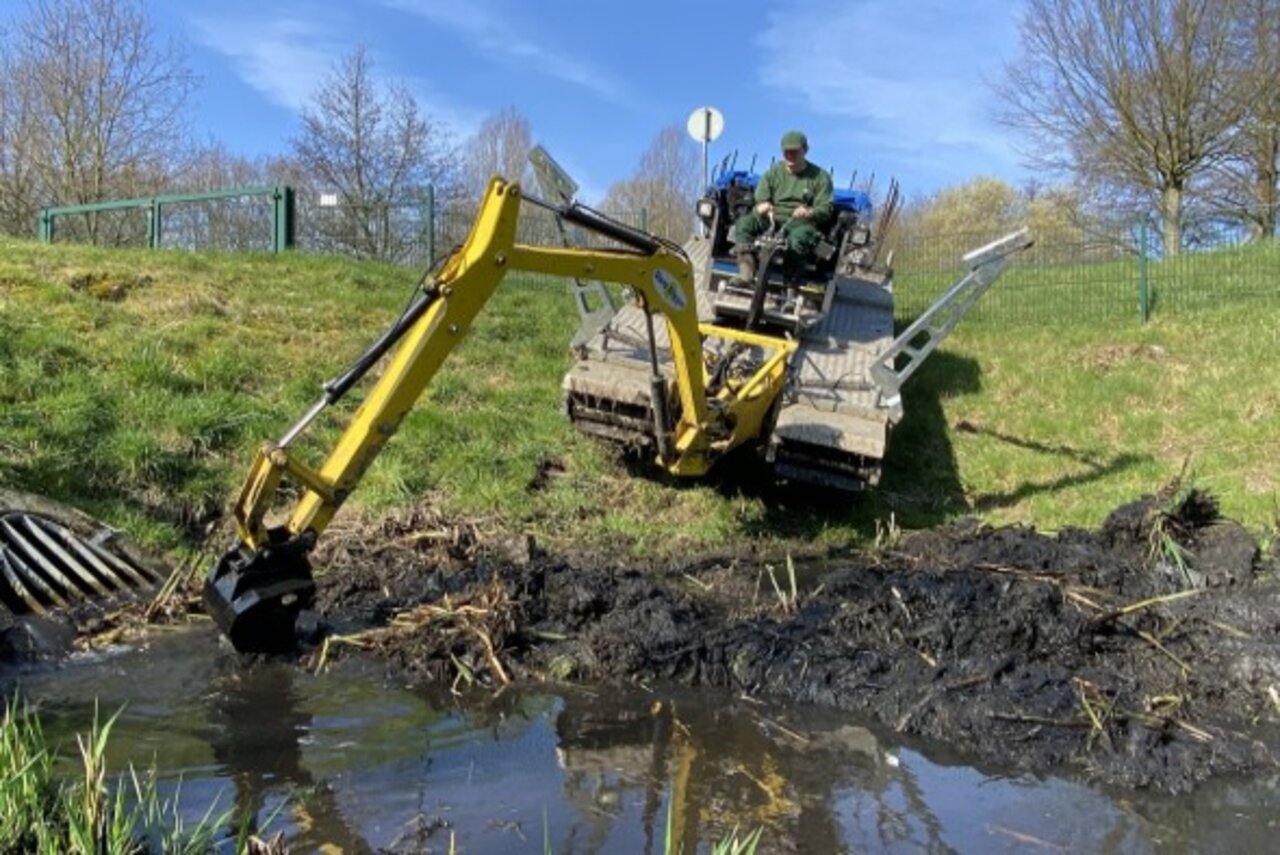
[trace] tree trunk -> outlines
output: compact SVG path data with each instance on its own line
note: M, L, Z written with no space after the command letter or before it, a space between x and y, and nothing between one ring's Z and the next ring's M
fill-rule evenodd
M1256 239L1267 239L1276 236L1277 216L1277 176L1276 171L1273 167L1261 169L1257 178L1255 194L1259 208L1254 219L1257 232L1252 238Z
M1161 213L1162 221L1163 255L1167 257L1177 256L1182 249L1181 214L1182 198L1183 192L1181 187L1174 185L1166 185L1162 191L1162 208Z

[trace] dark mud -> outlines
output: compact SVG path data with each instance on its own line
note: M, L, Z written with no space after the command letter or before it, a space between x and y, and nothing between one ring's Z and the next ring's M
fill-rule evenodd
M547 557L525 543L486 555L464 529L442 534L437 522L405 517L363 537L346 536L324 556L319 605L347 643L378 652L411 677L449 681L457 687L542 679L683 683L834 707L872 717L901 733L948 743L971 760L1042 772L1074 769L1099 782L1178 793L1214 775L1272 767L1280 695L1280 584L1254 538L1238 524L1218 519L1213 499L1195 491L1179 500L1158 496L1118 509L1097 531L1069 530L1050 537L1027 528L962 525L915 534L885 552L828 561L820 577L800 566L795 597L787 570L743 559L658 568ZM330 644L325 656L339 655L345 644Z

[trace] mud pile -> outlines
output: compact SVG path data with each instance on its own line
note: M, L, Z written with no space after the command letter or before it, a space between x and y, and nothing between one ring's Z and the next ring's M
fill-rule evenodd
M1098 531L1068 530L1051 537L1026 528L961 525L912 535L887 551L829 561L819 575L801 566L794 590L786 565L768 570L757 561L730 560L657 568L529 555L500 559L476 557L472 540L457 538L443 550L435 540L414 538L412 520L366 543L349 539L331 555L320 585L320 606L350 643L382 653L408 674L466 685L541 678L639 682L674 681L857 711L898 732L953 744L973 762L989 761L1039 772L1072 767L1101 782L1180 792L1213 775L1274 765L1271 726L1280 716L1280 586L1254 538L1239 525L1219 519L1212 498L1194 491L1177 500L1155 497L1118 509Z

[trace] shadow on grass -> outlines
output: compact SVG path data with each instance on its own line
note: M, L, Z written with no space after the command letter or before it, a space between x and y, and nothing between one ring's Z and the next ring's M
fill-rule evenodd
M773 485L767 466L748 453L722 463L713 482L725 497L746 496L762 503L765 513L741 520L742 536L811 539L834 527L847 528L869 539L892 518L895 524L910 529L930 528L970 513L982 513L1015 505L1032 496L1079 487L1148 461L1147 457L1131 453L1104 455L1085 449L1004 434L966 422L950 427L943 406L948 399L981 392L981 370L976 360L939 349L904 387L904 419L892 432L879 486L853 496L810 486ZM953 430L978 435L1037 454L1060 458L1074 470L1045 481L1027 481L1008 491L966 497L953 444Z
M886 524L892 514L897 524L912 528L930 527L968 510L942 406L943 399L980 391L980 368L975 360L939 350L926 361L904 389L904 419L891 435L879 486L855 495L808 485L774 484L766 464L748 453L721 462L713 482L722 495L756 499L764 505L765 514L742 520L743 536L812 539L831 527L847 527L868 538L875 534L877 523Z
M988 437L994 440L1033 452L1067 459L1086 467L1081 471L1063 474L1050 480L1037 482L1025 482L1011 490L978 495L973 499L973 511L984 512L1012 506L1032 496L1044 493L1051 493L1093 482L1116 473L1151 460L1150 456L1125 452L1105 457L1069 446L1036 442L965 422L961 422L956 429L964 432Z
M892 432L883 468L881 483L876 494L878 518L893 513L897 523L909 528L924 528L938 525L969 510L943 405L947 399L980 393L982 387L980 366L975 359L940 349L935 351L903 388L904 419Z

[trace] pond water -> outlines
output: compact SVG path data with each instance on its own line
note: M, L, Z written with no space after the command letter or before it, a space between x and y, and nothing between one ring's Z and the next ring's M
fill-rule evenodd
M718 692L693 692L665 687L523 687L490 695L398 686L376 661L349 658L317 676L281 663L243 664L207 625L159 634L144 647L77 658L53 670L0 673L0 687L10 693L15 684L43 710L46 729L67 751L94 720L95 698L103 716L124 707L108 748L112 771L155 765L168 796L175 795L194 821L213 803L254 819L263 833L283 832L293 852L449 852L451 838L458 852L704 852L733 830L764 829L759 852L920 851L1270 851L1279 803L1274 779L1217 782L1181 798L1107 791L1066 778L973 768L947 748L907 743L834 711L775 706Z

